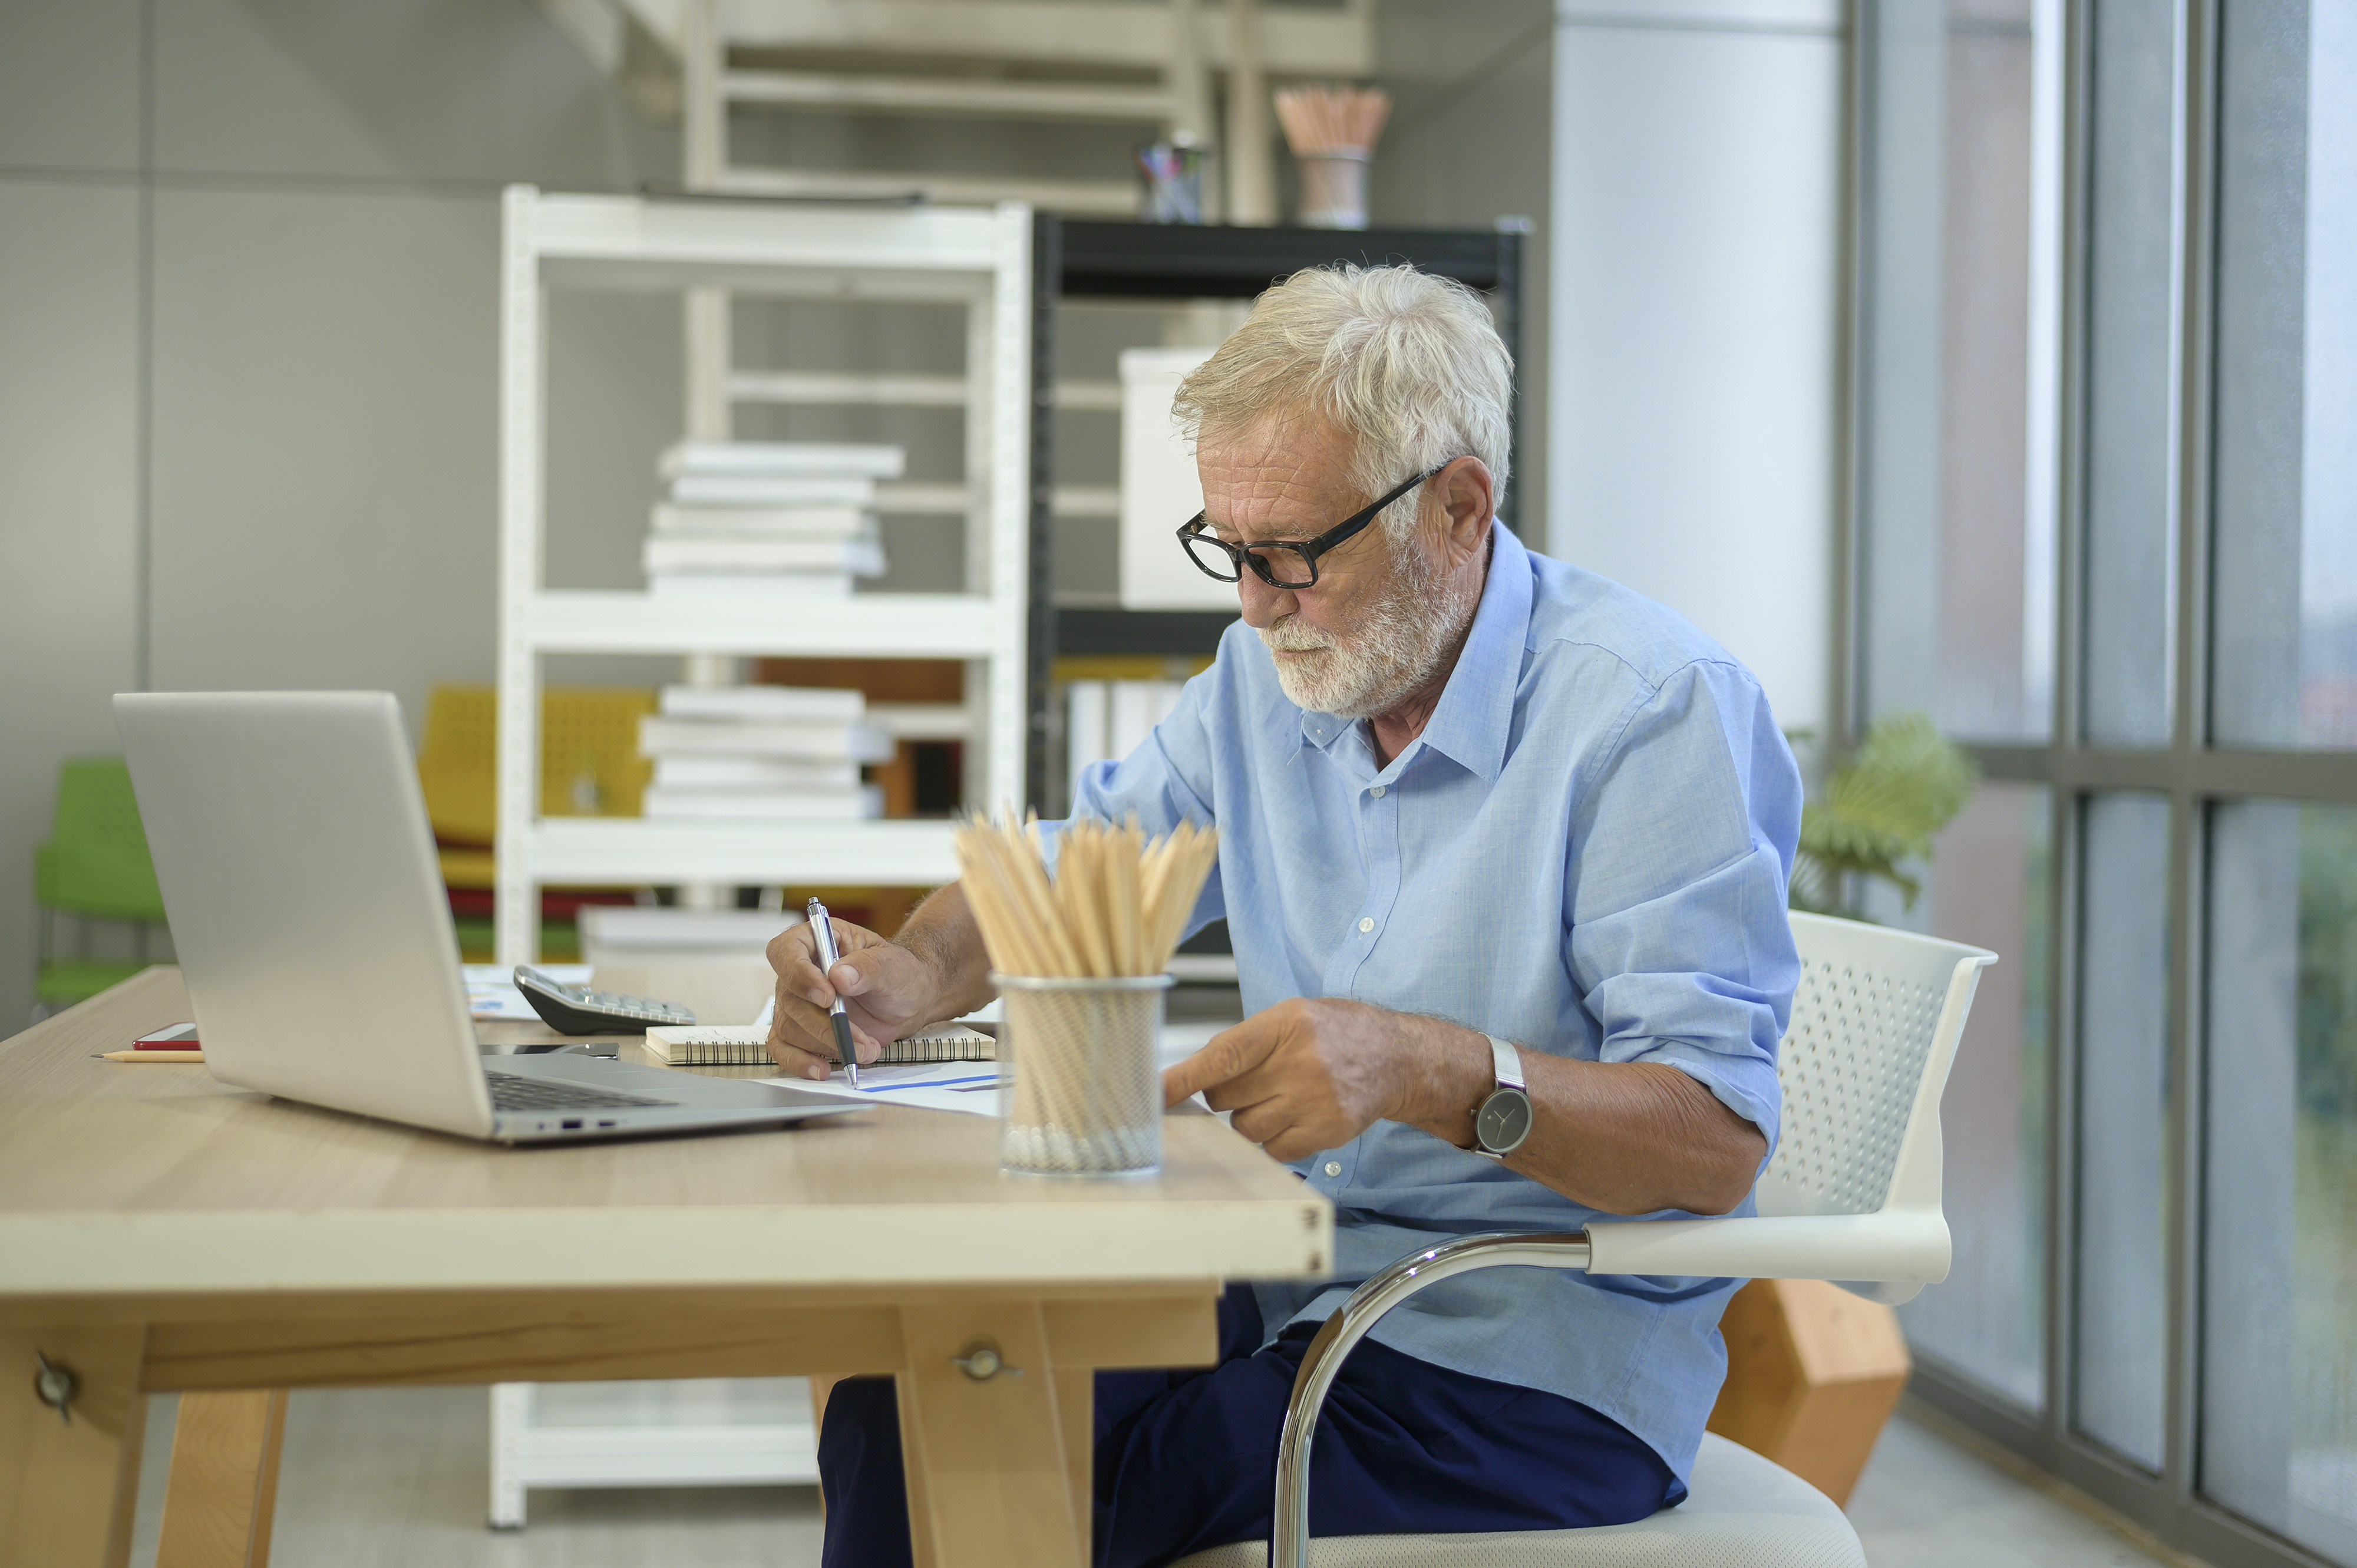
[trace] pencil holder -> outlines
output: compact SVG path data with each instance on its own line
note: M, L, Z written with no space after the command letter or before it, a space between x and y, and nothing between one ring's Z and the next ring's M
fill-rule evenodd
M1204 150L1184 142L1158 142L1139 149L1135 163L1143 184L1140 220L1148 223L1199 225L1204 222L1202 195L1205 157Z
M1095 978L991 974L1005 1002L998 1055L1002 1169L1026 1175L1082 1176L1150 1174L1159 1169L1163 1108L1157 1047L1169 974Z
M1366 186L1369 154L1364 150L1332 148L1315 154L1299 155L1297 158L1301 182L1300 224L1305 227L1336 230L1364 230L1368 225Z

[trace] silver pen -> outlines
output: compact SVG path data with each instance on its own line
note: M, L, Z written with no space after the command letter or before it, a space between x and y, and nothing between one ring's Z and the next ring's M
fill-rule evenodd
M822 961L823 974L829 975L840 958L829 913L816 897L809 898L805 914L813 929L815 944ZM828 1011L840 1059L845 1067L851 1087L858 1087L858 1069L850 1025L843 998L838 994L833 996Z

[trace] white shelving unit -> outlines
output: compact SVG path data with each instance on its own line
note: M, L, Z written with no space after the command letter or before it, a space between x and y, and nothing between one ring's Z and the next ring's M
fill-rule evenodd
M806 1380L797 1378L554 1384L511 1383L493 1385L490 1525L498 1530L521 1530L527 1524L529 1489L812 1484L817 1480L816 1437Z
M539 695L547 657L587 653L673 653L689 657L856 656L955 659L967 664L967 802L980 808L1023 799L1031 223L1026 206L864 208L551 194L520 185L505 192L501 316L497 962L534 961L542 886L690 882L927 885L956 874L947 822L789 824L538 818ZM678 293L720 290L774 298L963 304L967 308L965 591L954 594L871 594L775 611L765 607L663 602L642 593L550 591L545 585L545 300L554 288Z

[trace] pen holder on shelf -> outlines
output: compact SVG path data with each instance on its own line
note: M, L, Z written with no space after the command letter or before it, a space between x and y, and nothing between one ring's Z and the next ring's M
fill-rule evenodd
M993 975L1005 1003L998 1056L1002 1169L1026 1175L1081 1176L1148 1175L1159 1170L1163 1111L1157 1045L1170 975L1093 977Z
M1305 86L1281 90L1274 95L1276 112L1301 175L1299 221L1304 227L1361 231L1368 226L1366 191L1368 161L1385 124L1391 105L1389 95L1379 89Z
M1368 228L1366 191L1369 154L1366 150L1334 148L1297 157L1301 181L1300 223L1303 227L1351 231Z
M1202 149L1183 139L1152 144L1137 150L1136 166L1142 182L1140 220L1147 223L1199 225L1204 222L1202 190L1206 155Z

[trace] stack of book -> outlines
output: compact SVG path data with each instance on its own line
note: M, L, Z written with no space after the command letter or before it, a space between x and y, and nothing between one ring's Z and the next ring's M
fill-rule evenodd
M906 456L900 446L813 443L686 442L669 448L661 462L669 499L656 505L641 558L651 593L661 597L726 596L780 598L848 596L855 577L881 575L885 563L875 511L877 482L902 475Z
M1083 772L1100 761L1120 761L1138 747L1176 706L1185 682L1175 680L1075 680L1067 683L1067 764L1069 790L1076 796Z
M865 723L865 697L859 691L754 685L721 687L669 686L662 691L658 713L640 719L640 750L653 762L652 780L643 793L642 811L647 818L853 821L878 817L884 809L881 788L861 782L860 765L888 760L895 751L891 736Z

